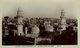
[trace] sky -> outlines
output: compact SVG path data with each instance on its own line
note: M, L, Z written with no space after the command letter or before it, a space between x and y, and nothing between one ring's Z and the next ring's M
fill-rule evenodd
M6 0L0 0L1 4L0 2L1 7L0 5L2 16L2 17L7 16L13 17L16 16L16 12L19 7L22 11L23 10L22 14L23 12L23 17L50 17L53 18L51 17L56 18L60 18L60 13L63 8L65 12L65 16L68 18L77 18L76 13L76 4L75 0L64 0L66 1L62 0L61 1L57 0L10 0L4 1Z

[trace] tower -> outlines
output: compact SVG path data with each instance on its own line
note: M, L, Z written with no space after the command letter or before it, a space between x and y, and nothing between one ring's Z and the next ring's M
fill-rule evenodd
M61 24L62 30L66 30L66 19L64 10L61 10L61 14L60 18L61 20Z
M23 35L23 21L22 10L21 11L19 7L17 11L17 17L16 15L17 19L17 26L18 36Z

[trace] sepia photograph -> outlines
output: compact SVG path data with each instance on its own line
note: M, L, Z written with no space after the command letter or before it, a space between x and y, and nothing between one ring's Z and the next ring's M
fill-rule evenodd
M59 2L61 3L56 3L52 1L29 1L25 2L21 2L23 3L18 2L17 4L10 2L12 3L8 3L3 9L2 24L2 44L3 46L8 45L6 46L13 45L78 45L78 20L76 16L74 7L76 7L73 4L73 2L67 2L69 3L65 2L67 3L63 2L65 3Z

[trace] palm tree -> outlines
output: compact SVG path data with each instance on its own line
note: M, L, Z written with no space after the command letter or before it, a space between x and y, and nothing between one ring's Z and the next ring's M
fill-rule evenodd
M2 21L3 26L4 25L7 25L9 23L11 18L9 16L5 16Z

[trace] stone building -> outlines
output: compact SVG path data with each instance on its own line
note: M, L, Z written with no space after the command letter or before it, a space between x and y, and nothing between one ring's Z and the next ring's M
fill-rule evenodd
M60 23L62 30L66 30L66 24L67 26L66 21L66 19L64 10L61 10L61 14L60 18L61 22Z
M18 7L16 18L17 16L17 26L18 36L24 35L23 30L23 21L22 10L21 11Z

